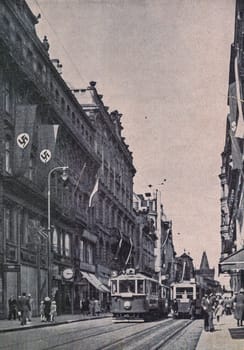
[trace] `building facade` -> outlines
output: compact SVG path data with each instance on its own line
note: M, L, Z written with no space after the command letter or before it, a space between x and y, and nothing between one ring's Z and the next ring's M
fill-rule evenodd
M222 156L221 174L219 176L221 184L221 254L219 267L220 273L229 273L231 279L230 283L233 291L237 291L244 286L244 231L243 227L244 207L244 195L243 150L244 125L243 114L243 105L244 61L244 2L241 0L237 0L236 4L234 41L231 48L229 71L228 98L227 102L229 107L229 112L226 123L226 132L224 150Z
M82 279L80 261L94 266L94 273L97 237L89 231L90 227L88 201L96 180L96 176L102 162L95 151L96 129L62 78L59 72L49 57L47 41L41 42L35 33L36 18L24 1L2 1L0 12L0 46L1 54L0 77L2 88L0 98L0 135L1 141L0 148L0 214L0 312L1 317L7 317L7 300L12 294L16 297L23 292L30 293L34 301L33 315L38 314L40 302L48 293L57 300L58 312L73 312L78 305ZM50 232L48 232L48 177L50 181ZM68 167L68 179L64 183L61 178L63 167ZM84 252L80 246L84 236L87 240Z
M109 280L112 272L120 273L128 267L134 265L135 245L134 231L135 225L135 221L132 204L133 200L133 179L136 172L133 162L133 158L125 139L122 135L123 128L121 121L122 114L117 111L109 112L109 108L102 102L103 96L97 93L96 82L90 82L88 88L74 91L76 97L88 117L96 130L95 134L94 145L96 155L100 161L101 165L97 174L97 185L96 192L90 203L90 223L91 231L97 240L96 245L96 277L103 283L103 287L109 288ZM100 300L105 303L109 295L100 290ZM81 266L83 270L85 267L81 260Z
M148 193L149 197L145 197L140 194L134 194L134 200L133 204L135 213L136 213L137 223L138 250L137 257L138 264L140 271L146 273L159 279L163 283L170 285L170 283L174 281L175 275L175 254L173 242L172 227L172 221L168 220L165 215L161 201L160 193L158 191L154 194Z

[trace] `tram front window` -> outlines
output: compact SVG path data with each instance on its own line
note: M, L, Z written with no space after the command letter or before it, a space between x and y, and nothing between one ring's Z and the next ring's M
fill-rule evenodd
M135 280L120 280L119 283L119 292L122 293L135 293Z
M144 292L144 281L142 280L138 280L137 283L137 293L139 294L143 294Z

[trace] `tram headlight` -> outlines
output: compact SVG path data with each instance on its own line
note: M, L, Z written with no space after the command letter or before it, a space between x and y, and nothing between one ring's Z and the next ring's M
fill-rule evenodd
M127 310L131 309L131 302L129 301L125 301L124 304L124 308Z

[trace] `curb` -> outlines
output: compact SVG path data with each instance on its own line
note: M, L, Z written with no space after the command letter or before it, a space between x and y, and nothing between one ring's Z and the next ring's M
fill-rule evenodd
M35 325L31 325L21 326L13 328L0 329L0 333L14 332L17 331L23 331L31 329L48 327L57 326L66 324L82 322L83 321L100 319L112 317L113 316L106 316L98 317L100 316L95 316L95 317L83 319L72 320L68 320L52 323L44 323Z

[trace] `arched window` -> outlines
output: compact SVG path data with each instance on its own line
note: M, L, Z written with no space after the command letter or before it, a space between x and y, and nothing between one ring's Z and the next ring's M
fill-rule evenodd
M64 242L65 250L65 256L70 257L71 250L70 249L70 235L66 233L65 236L65 244Z

